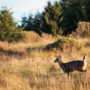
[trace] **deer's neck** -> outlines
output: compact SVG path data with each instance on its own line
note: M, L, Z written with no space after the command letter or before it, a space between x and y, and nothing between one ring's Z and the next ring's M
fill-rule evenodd
M58 62L59 66L63 69L64 72L64 63L60 62L59 60Z

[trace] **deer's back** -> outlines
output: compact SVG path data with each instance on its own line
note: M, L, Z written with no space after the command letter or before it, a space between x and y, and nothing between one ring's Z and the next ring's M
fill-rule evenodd
M76 60L78 61L72 61L67 63L63 63L65 73L66 72L70 72L77 71L75 70L81 71L83 66L84 66L84 62L82 61Z

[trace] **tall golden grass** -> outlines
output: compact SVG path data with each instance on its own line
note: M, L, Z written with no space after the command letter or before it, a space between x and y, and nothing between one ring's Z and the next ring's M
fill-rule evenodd
M45 35L43 37L39 37L40 41L37 41L35 35L33 38L33 40L29 38L28 37L28 41L26 41L27 39L25 41L17 43L0 42L0 90L90 90L90 59L89 61L90 55L90 43L88 38L86 39L78 39L78 41L84 45L85 54L87 55L87 71L86 75L83 73L78 72L74 72L70 74L70 81L67 76L68 75L61 76L62 71L59 67L58 65L53 62L56 57L57 53L52 51L45 51L36 49L29 52L27 52L27 48L36 47L42 45L46 45L57 40L58 40L58 38L54 38L51 36L43 34ZM64 62L67 62L74 59L81 59L83 58L83 54L79 54L79 52L73 51L73 52L66 53L68 52L60 52L60 54L62 57ZM36 41L33 42L34 38L35 38Z

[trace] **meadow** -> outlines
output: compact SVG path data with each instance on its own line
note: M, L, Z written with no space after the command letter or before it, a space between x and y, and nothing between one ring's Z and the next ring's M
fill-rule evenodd
M90 38L73 38L76 40L81 44L84 49L81 52L74 50L74 47L71 52L65 51L60 51L56 52L56 50L52 50L50 51L42 49L46 47L45 46L58 40L63 37L60 37L62 36L56 38L51 35L45 34L43 33L42 37L40 37L37 33L30 31L32 32L24 32L26 35L25 39L21 41L17 42L7 43L9 42L0 42L0 90L90 90L90 59L89 61L90 55ZM58 64L54 63L54 61L59 54L62 56L63 60L63 62L66 62L71 61L76 59L81 60L82 60L84 55L88 56L87 57L87 71L86 75L82 72L74 72L70 74L70 79L69 81L67 75L60 76L63 71L62 71Z

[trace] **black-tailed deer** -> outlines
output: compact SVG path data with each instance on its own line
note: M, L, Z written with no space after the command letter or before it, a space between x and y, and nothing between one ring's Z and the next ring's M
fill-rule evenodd
M78 60L72 61L65 63L63 63L60 55L56 58L57 59L53 61L56 62L58 62L59 65L64 72L65 74L66 72L69 78L69 73L75 71L86 72L87 71L86 68L86 56L83 57L83 60Z

